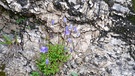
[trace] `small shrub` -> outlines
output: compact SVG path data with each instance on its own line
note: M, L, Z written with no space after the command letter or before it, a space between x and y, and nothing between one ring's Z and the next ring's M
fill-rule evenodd
M54 45L50 44L45 47L42 47L40 50L41 54L40 55L40 59L36 61L37 66L42 73L46 76L48 76L56 74L59 70L60 66L62 66L62 64L68 60L69 56L69 55L66 50L65 50L63 45L57 44Z

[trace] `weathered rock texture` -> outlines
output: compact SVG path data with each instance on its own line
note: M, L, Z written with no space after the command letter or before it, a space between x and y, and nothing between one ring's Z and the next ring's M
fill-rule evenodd
M79 76L134 76L135 74L135 36L135 30L134 32L135 26L127 18L128 15L134 15L130 8L132 7L132 0L1 0L0 5L6 9L12 11L12 14L14 14L14 19L10 18L11 13L5 14L5 12L1 13L1 19L6 19L6 21L0 19L0 24L1 34L4 33L11 34L11 30L20 32L21 36L18 38L18 42L23 43L23 46L12 46L12 49L2 45L0 48L1 53L0 56L0 64L7 64L4 70L8 76L29 76L31 71L38 70L34 62L39 56L39 48L48 42L43 38L50 38L51 43L57 43L59 38L65 38L66 42L67 40L64 36L64 31L66 25L70 26L71 24L75 27L77 27L77 33L72 32L70 37L72 41L66 45L72 49L71 56L72 56L71 60L64 64L60 72L55 75L58 76L70 76L70 72L75 72L79 74ZM15 22L16 16L15 14L20 14L24 16L29 17L21 23L19 27ZM22 28L28 26L34 26L34 29L26 29ZM37 20L40 18L41 22L36 22L34 18L30 16L35 16ZM63 17L67 18L67 22L63 24ZM54 21L54 25L50 24L53 19ZM5 22L10 21L12 24ZM18 31L20 30L26 30L24 31Z

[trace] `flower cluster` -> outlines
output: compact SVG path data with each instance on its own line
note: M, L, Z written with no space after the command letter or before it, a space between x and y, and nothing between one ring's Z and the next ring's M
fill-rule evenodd
M65 16L63 19L63 23L64 22L66 26L65 25L64 35L66 36L65 40L66 38L68 42L71 43L72 43L72 40L70 34L71 36L71 32L72 33L78 34L77 35L79 38L80 34L76 26L71 25L73 24L67 25L66 22L67 24L67 20ZM71 47L70 49L71 53L73 50Z
M42 73L46 76L50 76L55 74L59 71L59 67L61 66L61 63L62 65L65 61L66 63L69 58L69 54L67 54L66 47L65 49L64 45L60 44L47 44L47 46L44 46L40 48L40 58L41 59L37 60L37 66Z
M70 52L73 52L74 49L69 47L66 47L65 43L64 45L62 44L63 45L59 44L47 44L47 46L42 46L40 49L40 53L41 57L40 55L41 58L38 62L37 60L37 65L39 69L39 71L40 69L42 73L46 76L54 75L55 73L59 71L59 68L61 65L62 64L68 60L70 56L66 50L70 50ZM67 21L68 21L66 17L64 17L63 20L64 26L65 24L64 33L64 40L68 41L67 42L72 44L73 42L72 38L71 37L72 33L76 34L80 33L79 32L76 26L71 25L73 24L67 25ZM55 25L55 21L53 18L51 21L52 26L53 25Z
M72 31L74 33L79 33L76 26L73 26L72 23L69 27L68 24L65 28L65 35L70 35Z
M64 22L66 26L65 26L65 35L70 35L71 33L72 32L78 34L79 34L79 32L76 26L71 25L73 24L67 25L66 25L67 21L67 20L64 16L63 21Z
M45 53L48 52L48 47L44 46L46 47L41 47L40 51L41 53Z

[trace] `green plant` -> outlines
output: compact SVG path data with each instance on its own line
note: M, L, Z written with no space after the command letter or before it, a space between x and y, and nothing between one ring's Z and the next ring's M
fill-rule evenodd
M4 40L3 42L0 42L0 44L7 45L11 45L13 43L11 39L8 35L3 35L1 36L5 39Z
M15 43L18 44L17 35L15 32L14 39L13 39L8 35L2 35L2 36L4 40L5 41L0 41L0 44L5 45L11 45Z
M0 64L0 76L6 76L5 71L4 73L5 65L6 64Z
M133 12L135 12L135 0L132 0L132 4Z
M79 75L75 72L71 72L71 75L73 76L77 76Z
M27 18L23 17L20 17L20 18L16 20L17 25L18 24L25 20Z
M37 72L36 71L32 72L30 76L39 76L41 75Z
M37 65L37 66L42 73L46 76L48 76L53 75L59 71L60 66L62 66L62 64L68 60L70 55L68 54L66 50L65 50L63 45L58 44L52 45L54 44L50 44L48 45L46 46L48 47L42 47L40 51L41 51L40 57L39 61L38 59L36 63Z
M134 24L135 24L135 20L134 22L135 19L135 16L131 15L127 15L127 19Z
M77 38L78 36L79 38L80 34L76 26L73 26L71 23L68 27L67 23L67 19L65 16L63 19L63 23L65 24L63 24L65 27L64 34L64 38L59 38L58 39L59 42L57 43L59 44L49 44L46 46L45 47L41 47L40 51L41 53L40 52L40 57L36 62L36 64L39 69L42 73L42 75L40 76L45 76L43 75L47 76L54 75L58 72L59 72L60 69L59 69L64 63L65 61L66 63L69 58L70 56L70 54L69 54L67 49L69 49L71 53L72 52L73 52L74 49L71 47L67 47L67 48L64 46L68 45L64 43L67 41L67 43L72 44L74 47L72 39L70 35L72 34L70 33L74 33L77 34ZM52 37L48 36L46 37L46 41L50 41L48 42L51 43L50 40L50 38ZM55 20L52 19L51 24L52 26L55 25ZM78 76L77 74L73 73L71 74L74 76ZM58 37L59 37L59 33L57 33ZM58 43L63 43L61 44Z

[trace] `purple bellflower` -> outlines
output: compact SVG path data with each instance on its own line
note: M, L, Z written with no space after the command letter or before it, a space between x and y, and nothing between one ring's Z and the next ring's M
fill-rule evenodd
M66 40L70 43L73 41L71 40L73 39L69 38Z
M52 26L53 25L54 25L55 22L53 18L51 21Z
M40 51L41 53L45 53L48 52L48 47L41 47Z
M67 22L67 18L65 16L63 19L64 24L65 23Z
M46 64L49 64L49 59L46 59Z
M72 30L73 26L74 25L70 24L69 29Z
M66 25L65 30L69 30L69 27L67 26Z
M70 31L69 30L65 30L65 35L70 35Z
M73 50L74 49L70 48L70 52L73 52Z
M78 30L77 31L77 27L74 26L73 30L76 34Z
M70 35L70 31L68 26L66 26L65 31L65 35Z
M80 36L80 32L78 32L77 35L78 38Z

